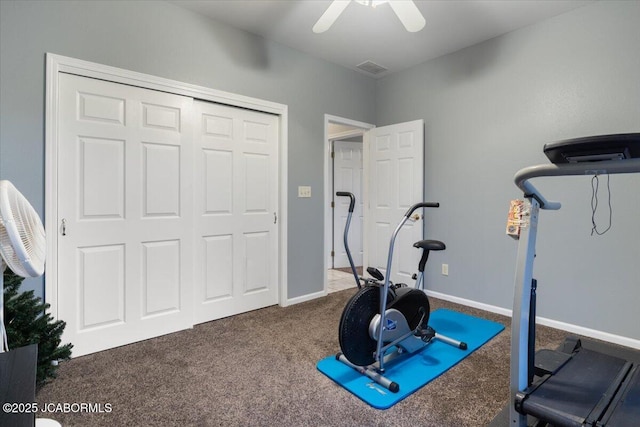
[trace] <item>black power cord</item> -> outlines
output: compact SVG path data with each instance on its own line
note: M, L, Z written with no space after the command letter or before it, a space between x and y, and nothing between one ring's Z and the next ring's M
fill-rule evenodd
M612 225L612 210L611 199L610 180L610 176L611 175L607 174L607 189L608 195L609 217L609 223L607 228L603 231L598 231L595 217L598 205L598 200L599 178L598 174L596 174L591 178L592 196L591 202L592 214L591 220L592 222L592 226L591 235L593 236L594 233L598 235L602 235L609 231Z

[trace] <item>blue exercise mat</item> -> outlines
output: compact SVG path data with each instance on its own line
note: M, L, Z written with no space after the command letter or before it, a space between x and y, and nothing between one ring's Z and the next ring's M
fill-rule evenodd
M400 385L400 391L393 393L339 361L332 355L317 362L317 369L362 400L377 409L387 409L422 387L448 370L487 342L503 330L504 326L495 322L446 309L437 309L430 314L429 323L438 333L467 343L467 350L462 350L439 341L435 340L419 352L407 357L395 360L385 365L385 376Z

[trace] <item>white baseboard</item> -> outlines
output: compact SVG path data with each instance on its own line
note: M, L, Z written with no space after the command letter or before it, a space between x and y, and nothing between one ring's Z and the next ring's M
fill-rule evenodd
M538 316L536 316L536 323L542 325L558 329L572 333L636 349L640 349L640 340L617 335L602 331L592 329ZM459 304L474 308L480 309L512 318L512 310L450 295L432 291L425 291L428 296Z
M326 296L327 292L324 290L322 291L305 295L298 297L287 299L283 307L285 307L308 301L322 297Z
M512 313L512 310L475 301L454 296L437 292L427 290L425 292L428 296L447 301L470 307L475 308L510 317Z
M536 319L538 324L562 330L576 334L628 347L640 350L640 340L617 335L606 332L583 327L550 319L538 317Z

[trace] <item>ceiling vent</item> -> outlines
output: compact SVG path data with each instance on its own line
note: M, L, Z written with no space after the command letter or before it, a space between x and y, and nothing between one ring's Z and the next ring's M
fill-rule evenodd
M388 70L388 69L382 66L371 61L367 60L367 61L361 63L356 66L357 68L366 72L373 75L377 75L382 73Z

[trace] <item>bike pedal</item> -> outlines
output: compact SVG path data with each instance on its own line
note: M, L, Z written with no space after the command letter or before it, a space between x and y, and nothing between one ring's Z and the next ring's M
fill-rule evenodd
M425 329L421 329L417 331L416 335L420 337L420 339L426 343L430 342L435 336L435 332L432 328L428 327Z

